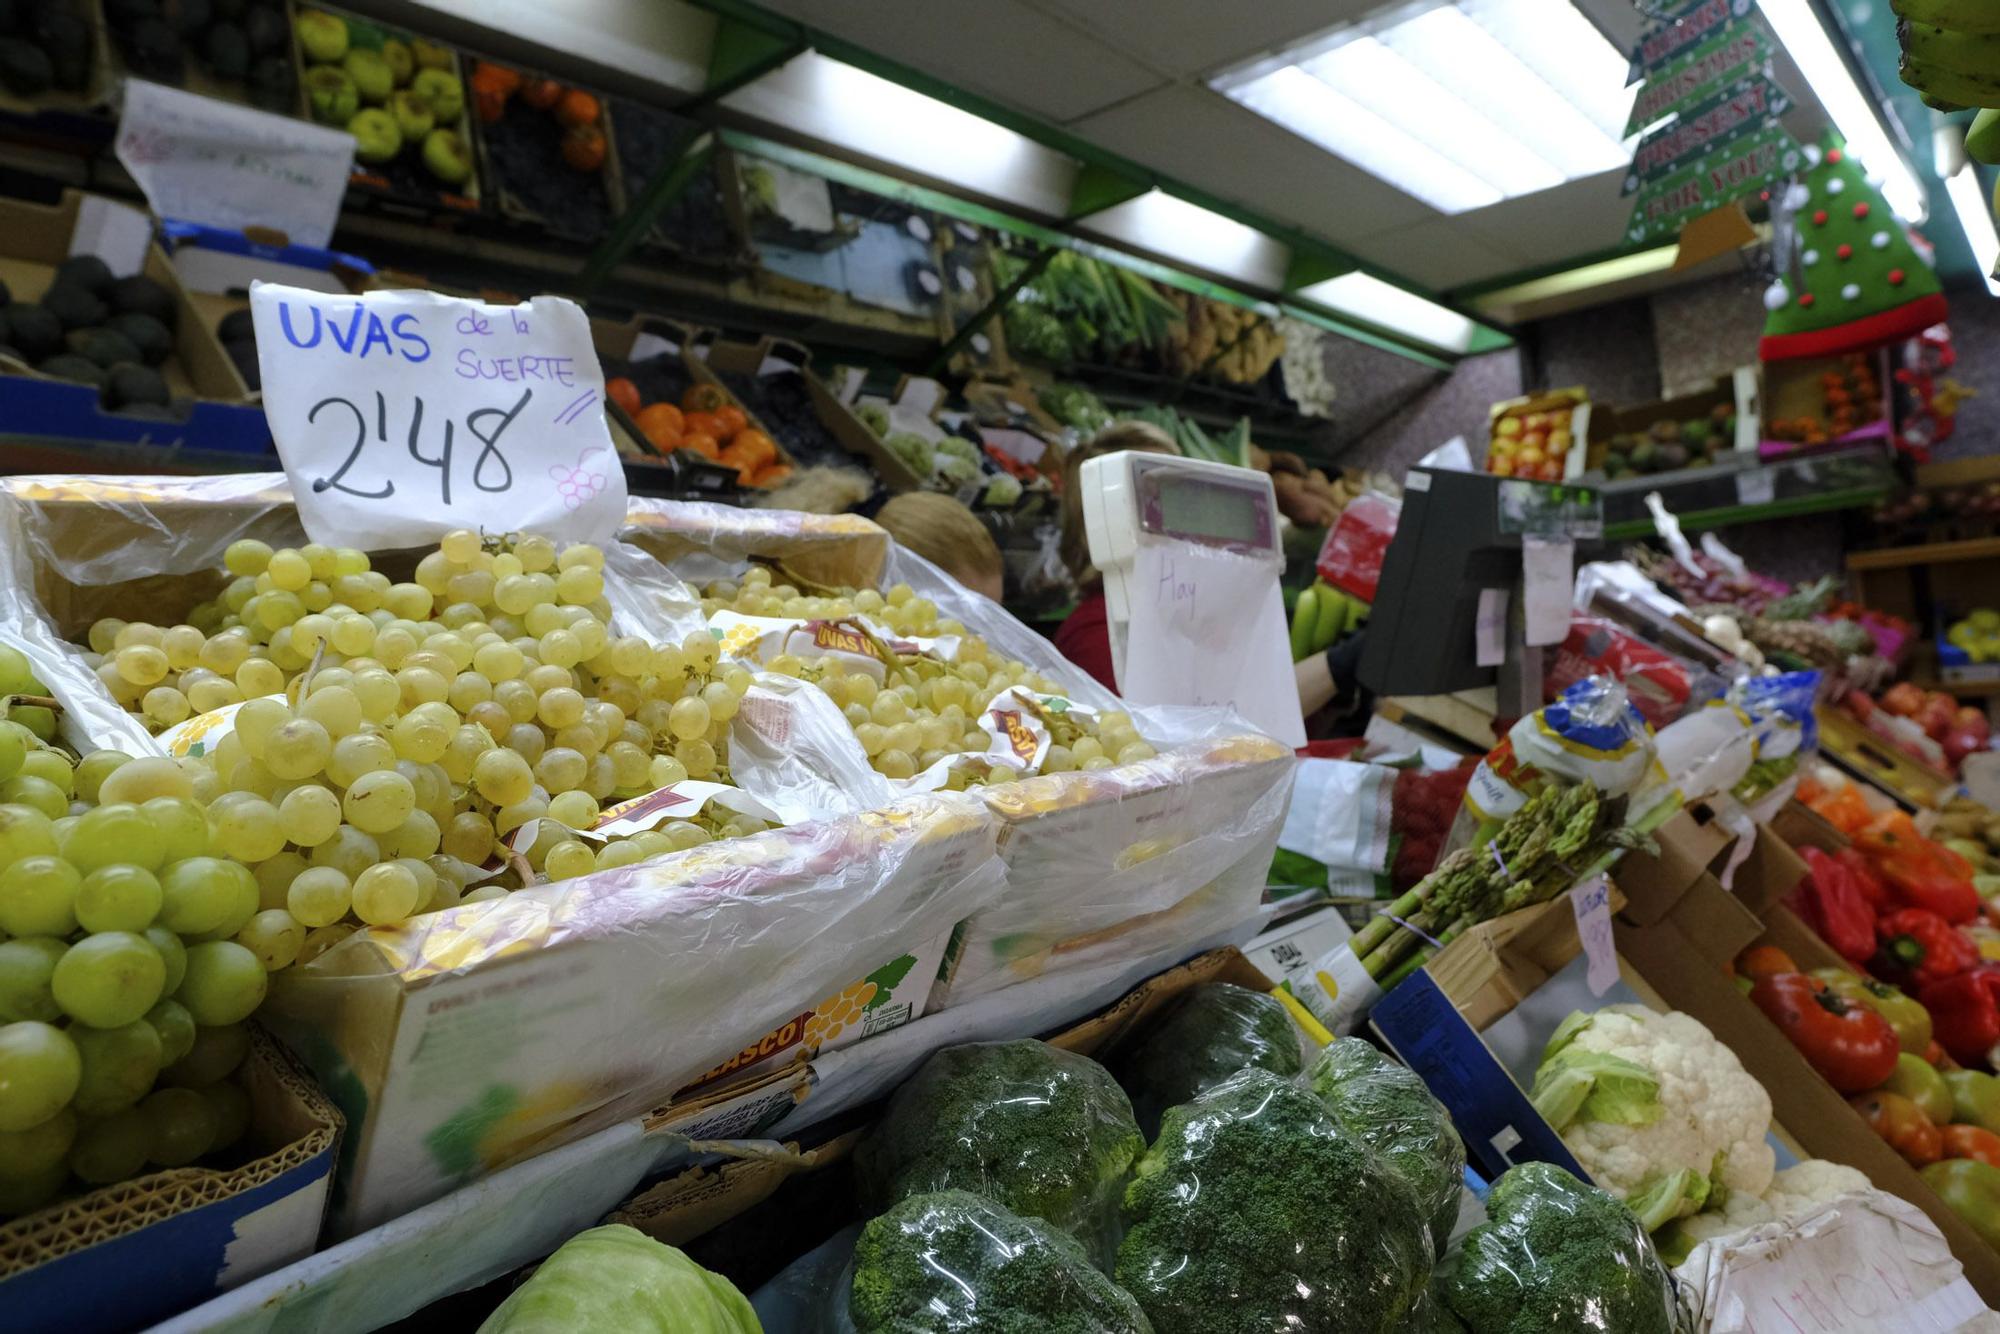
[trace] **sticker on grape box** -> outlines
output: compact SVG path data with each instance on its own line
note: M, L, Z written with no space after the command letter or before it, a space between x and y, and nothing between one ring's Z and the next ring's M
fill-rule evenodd
M427 545L452 529L535 533L558 540L602 542L613 535L626 513L627 485L604 421L604 381L583 311L567 299L545 296L507 307L416 290L340 295L253 282L251 298L267 419L307 534L316 542L374 550Z

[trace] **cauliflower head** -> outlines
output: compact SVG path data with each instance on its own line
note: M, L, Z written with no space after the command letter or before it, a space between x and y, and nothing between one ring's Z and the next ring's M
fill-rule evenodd
M1715 1190L1759 1198L1771 1187L1776 1158L1766 1139L1772 1116L1769 1095L1733 1054L1697 1020L1681 1012L1658 1013L1634 1004L1570 1015L1552 1037L1537 1073L1532 1098L1595 1182L1620 1200L1633 1200L1680 1172L1682 1186L1664 1217L1685 1216L1726 1202ZM1651 1222L1655 1207L1638 1212Z
M1733 1236L1765 1224L1791 1222L1820 1205L1848 1194L1872 1190L1870 1179L1857 1169L1827 1160L1809 1159L1776 1173L1771 1185L1761 1198L1730 1193L1720 1209L1711 1209L1677 1221L1656 1236L1656 1243L1669 1265L1678 1266L1702 1242Z

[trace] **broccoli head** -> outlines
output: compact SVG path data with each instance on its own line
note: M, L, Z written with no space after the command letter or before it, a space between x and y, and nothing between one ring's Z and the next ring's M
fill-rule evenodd
M865 1225L854 1253L848 1312L858 1334L943 1334L947 1331L979 1331L983 1334L1152 1334L1136 1300L1096 1269L1076 1239L1036 1219L1024 1218L969 1192L953 1190L912 1196Z
M1489 1221L1468 1234L1444 1270L1446 1301L1471 1334L1528 1334L1546 1331L1614 1331L1618 1334L1674 1334L1678 1317L1672 1280L1638 1219L1615 1198L1551 1164L1527 1163L1510 1168L1493 1186L1487 1202Z
M1125 1197L1126 1235L1117 1255L1116 1278L1137 1298L1159 1334L1258 1334L1277 1329L1337 1330L1357 1334L1405 1330L1430 1278L1433 1253L1426 1222L1409 1187L1366 1145L1338 1125L1311 1091L1268 1071L1251 1067L1166 1115L1159 1138L1141 1162Z
M877 1213L913 1194L950 1189L967 1189L1023 1215L1042 1219L1081 1239L1096 1252L1108 1253L1119 1194L1131 1166L1145 1146L1124 1093L1104 1067L1087 1058L1034 1040L962 1045L939 1050L897 1091L875 1133L857 1149L856 1160L863 1200Z
M1140 1128L1149 1137L1156 1134L1165 1110L1188 1102L1248 1065L1286 1076L1298 1075L1303 1065L1297 1031L1282 1002L1267 994L1223 982L1193 988L1113 1069L1131 1099Z
M1433 1243L1441 1254L1458 1216L1466 1152L1445 1108L1433 1097L1420 1077L1359 1038L1339 1038L1321 1052L1308 1073L1308 1083L1337 1121L1383 1156L1388 1166L1401 1175L1410 1186L1429 1221Z

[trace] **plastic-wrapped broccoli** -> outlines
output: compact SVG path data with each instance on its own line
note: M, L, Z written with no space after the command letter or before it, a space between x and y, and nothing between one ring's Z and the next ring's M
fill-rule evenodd
M865 1226L856 1245L847 1305L857 1334L949 1334L975 1330L983 1334L1152 1334L1136 1300L1096 1269L1076 1239L1035 1219L1021 1217L979 1196L956 1190L912 1196Z
M1041 1218L1081 1239L1094 1255L1108 1256L1115 1235L1117 1203L1131 1165L1145 1148L1124 1092L1102 1065L1035 1040L961 1045L938 1051L897 1091L876 1131L857 1149L857 1170L864 1199L876 1213L911 1195L950 1189L970 1190L1022 1215Z
M1441 1253L1456 1221L1463 1188L1465 1151L1445 1109L1431 1094L1421 1078L1360 1038L1338 1038L1320 1053L1308 1073L1309 1084L1338 1122L1376 1150L1410 1185L1429 1220L1434 1245Z
M954 490L976 480L982 472L978 462L961 454L940 449L933 455L934 477L945 484L944 489Z
M914 432L901 431L888 433L883 439L883 444L920 478L929 478L933 467L933 447L929 441Z
M855 406L853 410L855 417L878 438L884 438L889 434L891 418L888 409L879 403L863 403Z
M988 481L980 502L985 507L999 509L1010 508L1018 502L1023 492L1023 486L1019 479L1008 473L996 473Z
M1142 1133L1155 1136L1166 1109L1189 1102L1245 1067L1258 1067L1283 1076L1298 1075L1303 1065L1298 1032L1283 1004L1269 995L1224 982L1194 987L1112 1068L1130 1097Z
M1672 1280L1638 1219L1612 1196L1550 1164L1531 1163L1514 1166L1495 1182L1487 1201L1489 1221L1468 1234L1443 1268L1445 1299L1470 1334L1541 1334L1554 1330L1616 1334L1674 1334L1679 1318Z
M1426 1222L1409 1187L1374 1152L1335 1121L1312 1092L1267 1070L1245 1069L1191 1103L1168 1111L1155 1146L1142 1159L1125 1201L1126 1236L1119 1250L1116 1277L1139 1301L1158 1334L1261 1334L1275 1330L1336 1330L1346 1334L1385 1334L1406 1329L1429 1280L1434 1254Z

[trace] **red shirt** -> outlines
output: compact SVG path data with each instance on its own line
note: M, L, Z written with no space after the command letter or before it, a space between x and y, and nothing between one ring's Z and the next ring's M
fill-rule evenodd
M1106 601L1101 591L1082 599L1054 634L1053 643L1062 654L1114 693L1118 691L1108 630Z

